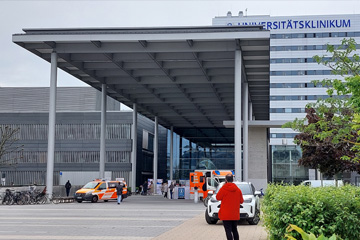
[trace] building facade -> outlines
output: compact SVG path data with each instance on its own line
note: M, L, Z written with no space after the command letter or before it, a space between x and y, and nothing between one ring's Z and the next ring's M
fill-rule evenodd
M101 93L95 89L86 87L58 88L57 95L57 103L54 167L54 185L63 185L68 179L75 185L81 185L99 176L100 140L100 105ZM23 147L23 151L4 156L5 159L13 159L10 166L6 165L0 166L1 177L5 179L6 186L12 184L23 185L34 183L43 185L46 181L49 109L48 110L49 96L49 88L0 88L0 126L20 129L15 136L18 140L16 144ZM121 104L108 96L106 127L106 149L105 172L106 177L113 179L121 177L130 182L132 142L131 130L133 121L132 111L120 111ZM138 114L137 140L137 183L142 183L145 179L152 178L153 170L153 140L147 145L143 143L145 135L154 135L154 122ZM159 132L160 139L159 144L163 150L159 151L160 159L166 159L166 131L160 127ZM165 167L163 171L159 171L159 178L166 178ZM167 165L166 163L160 161L161 166Z
M291 120L305 117L305 104L327 96L325 88L314 85L311 81L336 78L331 73L330 69L322 65L317 64L312 57L316 55L326 55L327 44L338 46L344 38L353 38L360 44L360 15L320 15L298 16L244 16L242 11L235 17L230 12L225 16L213 17L213 25L224 26L262 25L271 32L270 43L270 120ZM298 166L297 161L301 156L301 149L293 143L293 138L297 133L290 129L276 128L270 128L270 134L272 181L281 181L298 183L303 180L316 177L314 171ZM360 179L357 174L343 176L343 178L358 184Z

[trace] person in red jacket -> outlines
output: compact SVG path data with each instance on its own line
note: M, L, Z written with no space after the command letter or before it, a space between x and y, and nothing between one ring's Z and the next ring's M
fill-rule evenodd
M216 200L222 201L219 212L219 219L223 221L223 223L227 239L228 240L239 240L239 235L237 229L237 223L240 218L240 206L244 201L243 196L241 191L233 182L233 174L227 174L225 178L225 183L219 191L216 196Z

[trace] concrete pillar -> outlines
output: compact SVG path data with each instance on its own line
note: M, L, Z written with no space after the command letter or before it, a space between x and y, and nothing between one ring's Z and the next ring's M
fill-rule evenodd
M158 166L158 118L159 117L155 116L155 122L154 139L154 151L153 168L153 189L155 195L157 192L157 188L156 190L157 184Z
M248 180L248 173L249 149L249 128L248 130L249 125L248 106L249 101L248 100L248 82L244 83L244 89L243 110L243 158L243 180L247 182Z
M171 126L170 133L171 137L170 135L170 180L173 180L173 143L174 145L173 141L174 137L173 136L174 131L173 133L173 126Z
M249 112L248 116L249 114L249 120L253 120L253 115L252 102L249 102L248 106Z
M134 103L133 106L133 116L132 135L132 157L131 155L132 161L132 177L131 182L132 192L135 192L136 188L136 173L137 155L137 104Z
M241 87L242 65L242 54L240 50L236 50L235 53L235 70L234 89L235 99L234 103L235 109L235 120L234 118L235 125L234 134L235 140L234 138L235 146L235 179L239 181L242 181L242 168L241 164L242 160L241 155L242 142L241 129L241 107L242 109L241 102L241 91L242 93Z
M51 70L50 83L49 106L49 114L48 135L48 139L47 162L46 186L46 192L49 198L53 197L52 196L53 190L53 179L54 165L55 145L55 141L56 107L56 103L57 81L57 53L52 51L51 56Z
M105 169L106 149L105 141L106 135L106 103L107 97L106 90L107 86L106 84L102 84L102 89L101 108L101 123L100 142L100 157L99 176L100 178L104 178L105 176Z
M261 188L266 189L268 180L268 174L267 170L268 160L268 140L267 136L268 132L266 127L249 127L249 159L252 159L249 162L248 181L253 183L257 191Z

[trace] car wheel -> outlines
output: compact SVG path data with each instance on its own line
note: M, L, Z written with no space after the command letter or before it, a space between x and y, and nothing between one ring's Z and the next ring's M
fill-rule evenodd
M210 200L210 196L207 196L204 200L203 198L203 203L206 208L208 205L208 201Z
M95 194L92 198L91 202L94 203L96 203L98 200L98 198Z
M78 203L82 203L82 200L77 200Z
M209 216L207 209L205 212L205 219L208 224L215 224L219 221L218 220L213 218Z
M259 223L260 219L260 210L256 208L254 217L249 219L248 218L248 223L251 225L257 225Z

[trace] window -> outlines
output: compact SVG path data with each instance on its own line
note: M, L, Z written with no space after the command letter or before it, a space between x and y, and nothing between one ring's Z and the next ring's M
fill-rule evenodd
M106 188L106 183L102 183L99 187L98 190L105 190Z
M109 182L108 185L109 188L116 188L117 184L117 182Z

